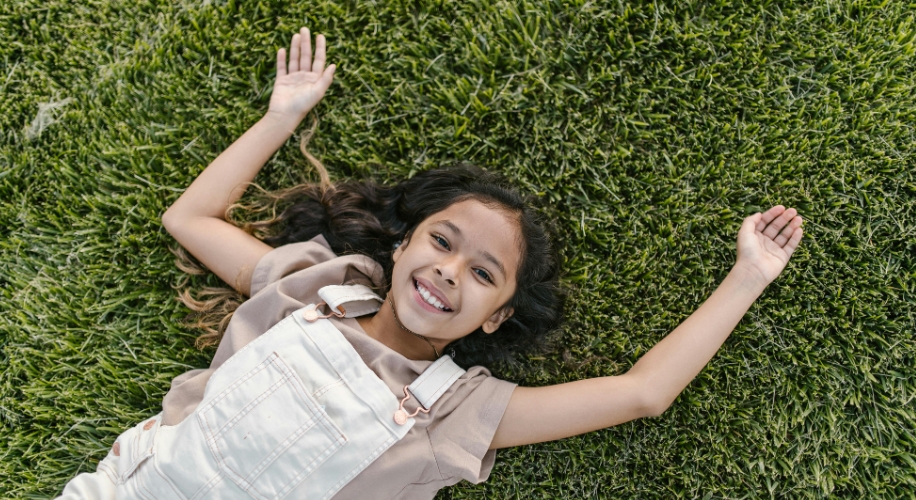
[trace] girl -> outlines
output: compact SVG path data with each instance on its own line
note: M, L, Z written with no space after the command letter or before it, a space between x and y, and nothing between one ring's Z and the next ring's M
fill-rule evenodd
M63 498L432 498L439 489L462 480L485 481L493 465L496 449L559 439L662 413L707 363L765 287L780 274L802 238L802 218L780 205L745 219L738 233L738 258L734 267L707 302L622 375L528 389L493 377L481 366L533 348L561 321L557 261L541 221L520 196L498 178L467 166L427 172L390 188L362 182L331 186L323 167L321 186L299 186L278 196L294 203L278 217L247 229L280 228L263 241L225 220L225 214L268 159L290 136L331 85L336 67L326 64L325 38L318 34L313 59L310 33L304 28L292 38L288 63L284 48L277 52L277 77L267 114L209 166L163 216L164 227L197 259L249 299L236 310L221 339L204 336L219 346L210 369L189 371L174 380L160 414L121 435L95 474L81 474L65 487ZM341 457L371 441L371 426L377 426L383 442L344 465ZM323 382L325 364L333 375Z

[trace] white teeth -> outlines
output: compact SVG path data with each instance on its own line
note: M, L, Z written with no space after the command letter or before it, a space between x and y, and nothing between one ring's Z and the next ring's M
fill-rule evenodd
M443 311L445 308L444 304L420 284L416 281L416 286L418 291L425 301L431 305Z

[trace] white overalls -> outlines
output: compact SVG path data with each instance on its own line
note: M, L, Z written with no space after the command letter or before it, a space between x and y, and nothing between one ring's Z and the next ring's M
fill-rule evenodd
M207 383L203 399L194 412L176 426L160 426L161 414L121 434L95 474L81 474L68 483L60 498L163 499L242 498L269 499L292 498L325 499L331 497L388 448L406 435L415 422L406 411L427 411L464 371L446 355L435 362L404 390L406 396L399 402L384 382L370 370L340 331L318 311L322 304L300 308L240 350L217 369ZM364 285L323 287L318 293L335 316L354 317L378 311L382 300Z

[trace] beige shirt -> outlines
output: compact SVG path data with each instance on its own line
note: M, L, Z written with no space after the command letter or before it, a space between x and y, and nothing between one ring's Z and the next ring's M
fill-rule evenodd
M484 367L476 366L469 369L433 407L429 414L418 414L414 426L404 438L395 444L342 489L333 499L431 499L439 489L465 479L477 483L487 479L494 463L495 452L488 449L516 384L494 378ZM194 411L202 398L206 384L213 372L233 354L295 310L320 300L316 292L323 286L359 282L372 286L382 282L382 269L376 262L365 256L353 255L339 257L333 253L323 236L319 236L310 241L287 245L274 249L259 261L253 273L251 285L251 298L242 304L233 315L209 369L192 370L175 378L163 402L163 425L176 425ZM394 396L402 396L403 388L419 376L431 362L410 360L367 335L355 319L332 319L335 325L353 346L367 365L386 383Z

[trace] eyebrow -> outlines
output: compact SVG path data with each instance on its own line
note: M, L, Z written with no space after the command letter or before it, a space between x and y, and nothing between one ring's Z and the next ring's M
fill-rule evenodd
M505 268L502 263L491 254L486 251L482 252L483 257L497 267L497 268L503 276L504 280L506 277L506 273ZM459 236L463 238L463 235L460 229L455 224L448 220L442 220L437 223L443 224Z

